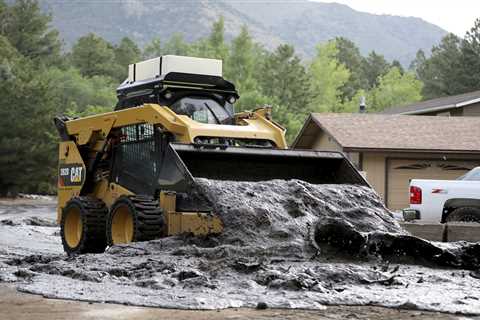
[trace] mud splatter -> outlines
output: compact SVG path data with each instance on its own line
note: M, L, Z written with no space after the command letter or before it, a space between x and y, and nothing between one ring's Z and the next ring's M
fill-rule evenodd
M29 225L34 226L55 227L57 226L56 222L50 219L44 219L36 217L29 217L21 220L15 219L6 219L0 220L0 224L5 225L12 226Z
M68 257L55 251L25 254L26 248L22 251L8 250L0 253L0 280L16 282L20 290L57 298L191 309L211 309L233 307L258 307L319 309L331 304L362 304L475 314L480 314L480 283L477 278L479 251L478 245L463 243L445 244L430 242L413 237L403 230L384 207L376 194L364 187L329 185L313 185L300 181L235 182L198 180L198 196L210 202L224 221L226 231L218 237L194 238L187 236L173 237L147 242L111 247L103 254ZM26 229L13 226L0 226L4 228ZM38 233L37 237L50 236L45 233Z

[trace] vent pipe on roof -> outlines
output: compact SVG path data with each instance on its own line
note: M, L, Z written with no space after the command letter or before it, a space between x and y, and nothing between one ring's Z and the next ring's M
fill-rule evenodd
M359 113L365 113L366 111L366 109L365 96L361 96L360 99L359 109Z

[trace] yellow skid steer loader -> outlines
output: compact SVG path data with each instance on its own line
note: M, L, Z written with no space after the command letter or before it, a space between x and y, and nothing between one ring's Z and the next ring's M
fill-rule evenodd
M185 233L196 235L219 234L227 222L220 219L208 204L192 200L190 193L197 178L240 181L258 181L274 179L298 179L317 184L368 184L342 153L288 150L285 138L285 130L271 119L271 110L267 107L248 112L235 113L233 105L239 96L233 84L222 78L222 61L218 60L168 55L130 65L128 77L117 90L118 102L113 112L80 118L56 117L54 121L62 141L59 146L58 199L57 221L61 226L62 245L68 254L103 252L108 245L141 241Z

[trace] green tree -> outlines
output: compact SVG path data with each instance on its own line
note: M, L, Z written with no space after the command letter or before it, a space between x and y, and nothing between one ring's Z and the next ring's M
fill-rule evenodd
M224 76L227 80L232 81L235 85L241 97L236 105L239 110L251 109L269 102L269 100L261 91L257 79L257 75L259 68L260 56L262 51L253 41L246 26L243 26L238 36L234 38L231 45L229 57L225 65Z
M410 64L408 69L416 74L419 79L421 75L419 73L421 67L424 66L424 65L427 59L425 53L422 49L419 49L416 54L415 58Z
M462 60L461 41L457 36L450 34L443 38L440 44L432 48L431 58L425 59L420 52L415 63L417 66L416 72L420 80L424 82L423 96L428 99L448 95L452 95L464 92L465 88L461 80L464 72Z
M350 72L344 65L340 63L336 57L338 53L335 42L331 41L317 46L317 53L309 67L309 73L311 84L312 99L309 106L309 112L340 112L344 111L343 105L341 99L342 94L341 89L348 80L350 76Z
M461 77L461 82L463 86L460 90L464 92L477 90L480 89L480 18L475 21L475 22L473 27L467 32L461 45L462 69Z
M403 67L399 61L397 60L393 60L391 64L391 67L395 67L399 70L402 75L405 71Z
M4 0L0 0L0 35L3 36L5 35L6 31L8 15L8 7Z
M294 47L287 45L280 45L274 52L265 54L263 64L258 75L258 82L263 94L271 99L270 104L274 104L273 113L275 120L283 125L287 127L287 140L291 142L300 128L307 115L307 106L310 100L309 81L306 70L299 57L295 55Z
M286 45L280 45L273 53L266 53L263 64L258 75L259 83L263 93L268 96L277 97L280 104L289 107L294 112L304 110L309 101L310 96L308 87L309 81L306 71L299 57L295 55L294 46Z
M230 51L230 56L225 73L226 78L238 84L249 80L253 78L255 71L255 62L254 43L250 35L246 26L243 26L239 35L232 40Z
M285 136L288 144L290 144L293 142L299 131L302 127L306 119L305 113L297 114L293 112L286 106L273 103L273 109L272 113L273 115L273 120L283 126L286 130ZM270 104L272 104L272 99L274 102L274 99L270 97Z
M82 76L78 69L72 67L65 70L57 68L51 68L45 72L45 76L52 85L51 92L56 97L57 113L63 113L67 112L72 115L76 113L81 114L91 106L103 106L107 108L111 111L116 102L115 88L118 86L118 82L104 76L95 76L88 78Z
M152 38L151 42L146 45L143 51L143 58L145 59L149 59L162 56L163 55L163 51L162 44L160 38L157 37L153 39Z
M466 34L463 40L453 34L449 34L444 37L439 45L433 47L431 56L427 59L423 51L419 51L411 67L416 73L418 78L424 82L423 96L428 99L442 96L459 94L480 89L480 19L477 19L471 29Z
M221 59L225 65L228 58L229 50L228 46L225 42L224 35L224 21L223 17L220 17L219 20L215 21L212 26L212 29L209 36L203 39L200 39L191 45L190 50L190 54L194 56L200 57Z
M4 81L8 81L15 77L12 70L13 66L13 62L17 61L20 56L18 52L10 43L6 37L0 36L0 80Z
M119 45L114 48L114 51L116 63L122 66L128 66L128 65L139 61L141 56L141 51L135 43L129 37L123 37Z
M124 37L119 44L114 48L115 62L115 67L114 73L115 79L119 82L121 82L127 78L128 74L128 68L129 64L135 63L140 61L141 57L141 51L135 43L129 37Z
M358 48L352 41L342 37L339 37L334 40L337 50L336 59L350 71L350 76L341 89L342 94L341 97L344 102L351 99L359 89L368 89L368 80L365 76L363 70L363 63L364 58L362 57Z
M422 82L418 80L413 72L409 72L402 74L398 68L392 67L384 76L380 76L378 80L378 86L371 90L367 95L367 100L369 109L369 112L377 112L389 107L408 104L422 100L421 90L422 92Z
M208 39L208 43L212 51L212 55L209 57L214 58L221 59L224 61L226 61L228 54L228 47L225 41L225 35L224 19L222 15L217 21L213 23L212 30L210 35Z
M0 194L15 194L20 191L27 192L52 192L55 181L56 147L54 130L51 123L55 108L55 98L50 90L52 85L36 67L35 63L22 56L6 38L0 36L0 70L2 70L2 84L0 88L0 136Z
M389 70L391 66L385 59L383 55L378 54L373 50L363 61L362 65L363 73L366 79L367 83L367 90L377 86L379 77L385 75Z
M78 40L72 49L71 58L74 66L78 68L83 76L91 77L96 75L105 76L105 75L115 77L116 66L115 63L115 54L113 49L109 43L102 38L94 34L91 33L87 35L78 39Z
M18 0L11 6L6 6L2 0L0 4L0 34L6 37L10 43L19 53L28 58L47 63L52 63L59 58L61 44L58 35L58 31L50 28L51 17L47 15L42 14L36 0Z
M190 47L188 43L186 43L184 39L182 34L178 33L174 33L171 37L165 44L163 50L163 54L180 55L184 55L184 56L188 55L190 51Z

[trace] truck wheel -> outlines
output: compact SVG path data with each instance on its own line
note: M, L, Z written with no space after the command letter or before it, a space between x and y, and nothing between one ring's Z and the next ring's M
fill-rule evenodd
M475 222L480 223L480 208L472 207L461 207L463 208L458 208L453 211L447 216L446 221L447 222Z
M111 245L141 241L146 241L160 238L163 234L164 222L162 209L159 206L158 200L148 196L131 196L120 198L115 202L110 211L107 224L107 236L108 244Z
M68 201L62 211L61 224L61 236L64 249L68 254L95 253L100 253L104 251L106 247L106 219L108 211L104 203L100 200L89 197L75 197Z

